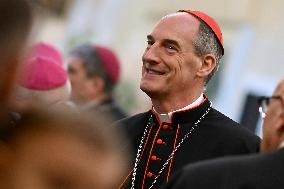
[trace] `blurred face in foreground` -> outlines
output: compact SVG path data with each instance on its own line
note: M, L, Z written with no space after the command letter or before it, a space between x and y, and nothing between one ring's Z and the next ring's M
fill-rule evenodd
M117 178L116 171L117 162L113 159L109 155L97 150L79 138L66 133L39 132L35 134L27 134L18 138L16 142L17 147L16 152L16 158L14 166L14 176L12 182L15 189L67 189L92 189L96 188L101 189L115 188L117 186L116 179Z
M278 85L275 91L274 90L273 96L278 97L280 98L272 98L267 111L263 126L263 139L261 145L261 151L264 152L275 150L279 148L279 146L284 139L284 80L282 80Z

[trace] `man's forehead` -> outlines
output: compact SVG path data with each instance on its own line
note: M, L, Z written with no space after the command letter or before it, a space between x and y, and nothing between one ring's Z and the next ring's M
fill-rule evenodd
M160 20L156 25L152 31L151 34L155 39L160 38L168 38L176 40L180 39L182 41L186 40L187 41L191 41L198 30L199 26L200 23L198 19L191 15L187 13L181 12L176 12L178 13L174 13L167 15Z
M67 62L68 67L71 66L78 66L76 67L80 66L78 67L82 66L83 62L83 59L79 58L81 57L72 56L70 57L68 57Z
M177 13L172 13L165 16L159 20L155 27L155 28L162 25L166 25L168 28L168 26L174 29L180 29L181 28L185 30L188 29L192 30L197 30L198 27L199 29L200 22L196 17L190 14L183 12L175 12Z
M175 12L173 13L168 14L161 18L163 19L160 20L169 19L182 19L187 20L185 19L192 20L192 19L198 22L200 21L194 16L188 13L184 12Z

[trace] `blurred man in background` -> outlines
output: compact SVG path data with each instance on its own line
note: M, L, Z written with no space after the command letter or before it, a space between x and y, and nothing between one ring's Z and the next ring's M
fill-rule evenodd
M125 112L116 104L113 98L113 91L120 78L120 64L114 52L109 49L105 47L100 46L96 46L89 44L84 44L75 48L71 51L69 60L68 61L68 72L71 84L72 89L71 96L71 100L83 111L97 111L109 115L112 119L114 121L121 119L127 116Z
M190 165L186 167L176 174L164 189L182 189L187 188L202 189L206 188L215 189L242 189L246 188L253 189L282 189L284 185L284 138L284 79L278 85L271 97L261 97L259 100L261 114L265 115L263 127L263 139L261 143L261 154L218 159L216 160L202 162Z

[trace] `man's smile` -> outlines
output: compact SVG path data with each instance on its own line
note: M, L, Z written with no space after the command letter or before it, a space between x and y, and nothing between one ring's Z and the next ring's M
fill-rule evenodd
M166 72L155 69L149 68L145 68L147 74L161 75L164 75L165 73Z

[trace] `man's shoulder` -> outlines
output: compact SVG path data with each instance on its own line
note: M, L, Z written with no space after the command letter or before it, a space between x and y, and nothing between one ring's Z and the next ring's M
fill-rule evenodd
M230 134L236 135L236 133L244 134L245 135L252 136L258 138L253 132L247 129L247 128L233 120L227 116L215 109L214 108L211 114L209 114L208 119L207 121L214 125L220 129L227 131L226 134Z
M111 99L107 101L106 102L101 104L101 106L105 107L107 111L108 110L111 114L116 119L114 120L119 120L127 117L129 115L112 99Z
M240 124L233 120L232 119L221 112L213 108L212 109L212 110L209 115L209 118L213 119L218 122L222 122L226 124L229 124L235 126L240 126Z
M217 173L219 172L220 174L220 170L227 171L239 170L243 168L247 169L250 166L254 166L254 164L257 164L258 160L262 160L263 156L262 154L244 154L246 155L231 156L223 157L215 159L210 160L202 161L192 164L190 164L184 167L183 172L187 174L191 174L199 172L199 173L206 172L210 170ZM211 175L212 175L212 171L211 173L207 173Z
M238 156L225 157L212 160L203 161L185 166L180 172L176 174L169 184L171 187L167 188L173 188L177 189L182 188L213 188L219 189L236 188L243 188L244 185L249 185L249 188L283 188L283 179L278 175L283 175L284 171L282 167L283 167L284 148L276 151L268 153L262 154L254 154ZM204 182L204 178L206 178L206 182ZM273 170L272 172L269 170Z
M149 119L150 113L148 112L142 112L144 113L139 113L132 116L127 117L118 121L113 124L117 126L117 127L121 127L128 130L133 130L131 129L138 128L140 126L144 128L145 124L146 124L148 119Z
M246 128L215 109L214 108L210 114L209 114L207 119L205 121L204 125L205 125L204 129L209 133L216 133L216 134L221 141L228 141L223 144L227 146L229 145L241 147L246 149L250 152L258 152L259 150L260 141L261 139L251 131L250 131Z
M170 189L195 188L214 188L222 189L228 186L237 186L238 180L242 179L248 175L248 171L252 172L254 169L252 168L261 165L259 162L263 160L262 155L256 154L252 155L247 155L227 157L219 158L211 160L202 161L188 165L183 168L172 178L164 189ZM204 178L208 178L206 182L204 182Z
M142 134L144 130L148 120L149 120L150 114L149 112L143 112L120 120L114 123L113 125L118 128L122 130L125 136L131 144L134 151L132 152L136 152L137 143L141 137L141 133Z

